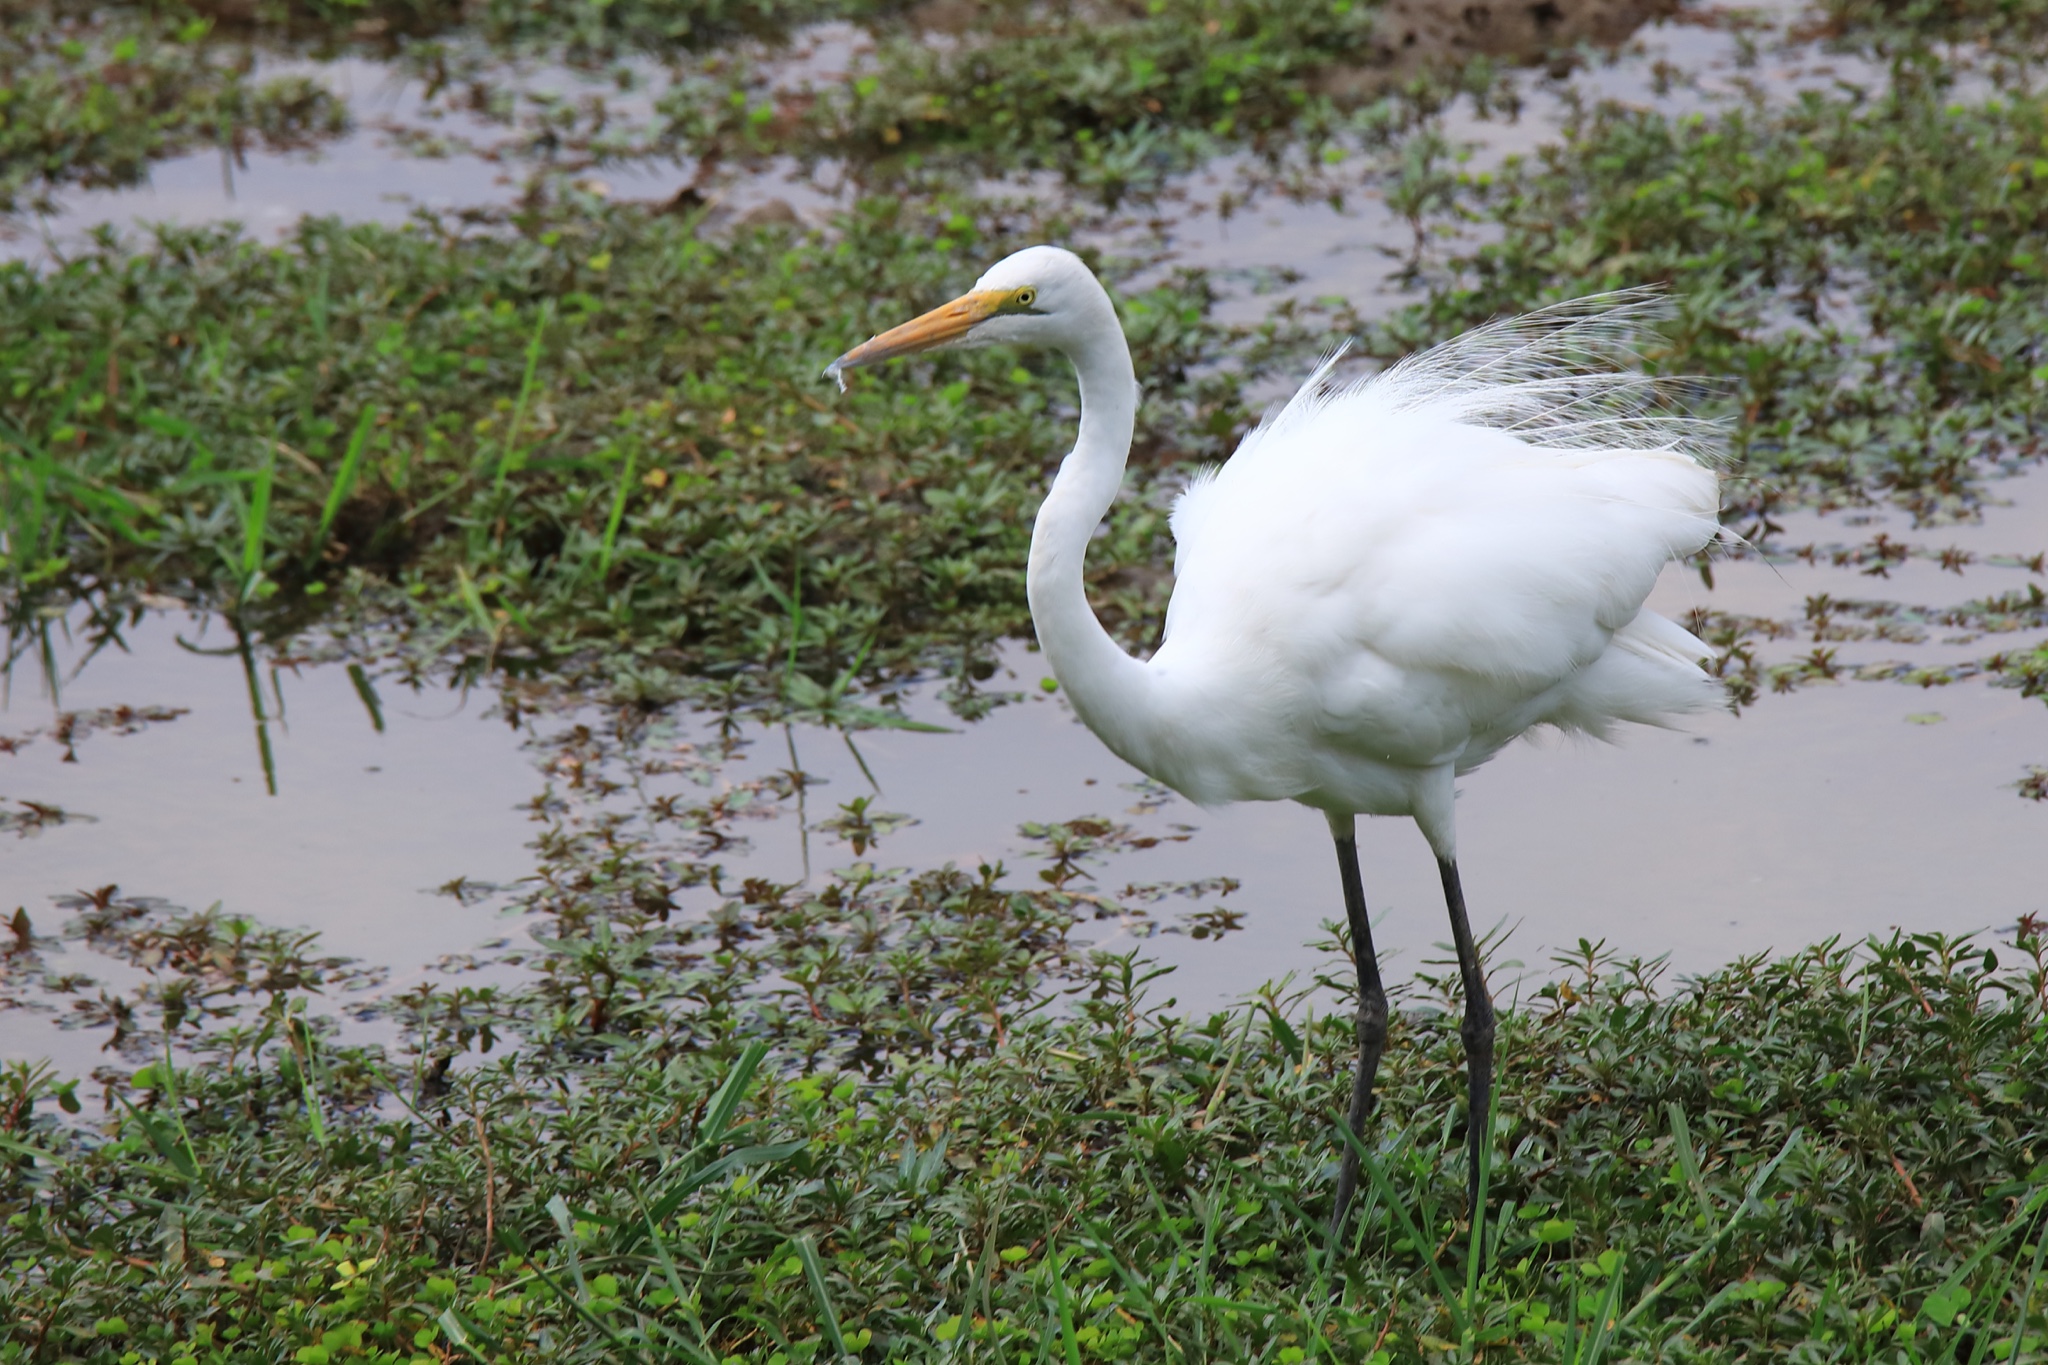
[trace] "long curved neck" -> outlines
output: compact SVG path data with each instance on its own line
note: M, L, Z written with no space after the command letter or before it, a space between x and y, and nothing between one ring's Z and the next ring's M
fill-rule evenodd
M1088 602L1084 582L1085 554L1094 532L1119 490L1133 435L1138 393L1129 352L1114 314L1104 298L1106 320L1066 350L1079 378L1081 413L1079 433L1035 519L1027 576L1027 595L1039 641L1054 674L1083 721L1128 761L1148 711L1143 703L1147 682L1145 666L1124 652L1100 624Z

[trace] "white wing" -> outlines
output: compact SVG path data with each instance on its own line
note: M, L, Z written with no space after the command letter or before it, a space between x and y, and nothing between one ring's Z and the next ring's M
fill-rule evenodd
M1331 722L1356 709L1367 727L1394 724L1418 694L1405 684L1397 703L1384 672L1464 680L1447 701L1475 714L1442 718L1448 735L1467 723L1477 733L1510 721L1509 710L1588 669L1634 620L1663 563L1707 545L1718 532L1718 482L1711 466L1721 428L1676 406L1662 381L1616 365L1636 360L1635 339L1666 307L1653 293L1635 291L1574 301L1479 329L1355 384L1330 384L1336 354L1212 476L1194 483L1175 508L1176 584L1163 651L1215 669L1224 658L1265 658L1261 677L1306 679ZM1388 716L1375 718L1368 693L1387 695Z

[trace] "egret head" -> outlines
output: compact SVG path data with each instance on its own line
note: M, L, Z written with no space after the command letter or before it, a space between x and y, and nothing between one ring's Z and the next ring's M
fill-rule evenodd
M824 373L844 386L844 371L927 350L1009 344L1048 346L1069 350L1100 330L1105 318L1113 329L1116 316L1104 290L1083 262L1070 251L1050 246L1033 246L1011 255L990 268L970 291L949 303L879 335L837 358Z

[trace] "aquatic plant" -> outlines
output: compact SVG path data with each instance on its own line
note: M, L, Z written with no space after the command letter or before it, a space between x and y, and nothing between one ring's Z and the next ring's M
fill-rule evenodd
M1952 76L1925 53L1898 62L1882 90L1807 91L1784 101L1759 88L1731 109L1679 117L1607 103L1583 110L1557 145L1494 173L1466 177L1454 210L1497 228L1499 239L1445 260L1428 302L1380 333L1388 350L1560 294L1648 281L1669 285L1682 317L1653 363L1671 372L1726 375L1740 414L1731 520L1767 536L1775 507L1895 499L1926 520L1969 514L1985 480L2036 457L2048 390L2048 316L2036 227L2048 208L2048 163L2031 159L2048 129L2039 102L2016 91L1970 102L1956 98Z

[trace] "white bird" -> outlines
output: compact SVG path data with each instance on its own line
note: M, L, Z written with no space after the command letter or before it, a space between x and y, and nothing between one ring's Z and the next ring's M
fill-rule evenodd
M1333 383L1334 354L1218 468L1198 474L1174 506L1175 578L1162 641L1148 660L1129 656L1100 625L1084 593L1084 555L1122 480L1141 394L1113 302L1082 260L1062 249L1036 245L998 262L964 296L842 354L826 375L937 347L1012 344L1051 347L1068 357L1080 379L1080 432L1036 515L1026 585L1043 655L1077 714L1113 753L1196 803L1290 799L1325 813L1335 841L1359 981L1359 1061L1347 1122L1362 1137L1386 1029L1387 1007L1366 912L1355 839L1358 814L1414 818L1438 859L1464 986L1472 1215L1480 1221L1477 1170L1491 1094L1494 1013L1467 917L1456 861L1453 781L1537 725L1606 736L1616 720L1656 724L1721 703L1723 690L1699 665L1711 651L1689 632L1643 606L1665 562L1699 552L1719 535L1715 424L1672 409L1659 382L1618 364L1662 304L1646 290L1581 299L1480 328L1356 383ZM1358 1174L1355 1151L1345 1152L1332 1225L1340 1234Z

